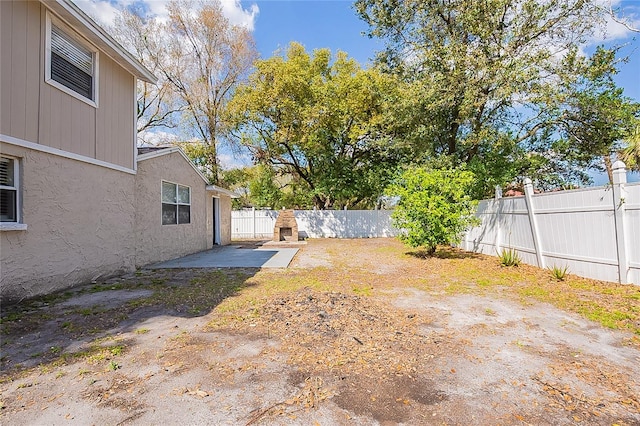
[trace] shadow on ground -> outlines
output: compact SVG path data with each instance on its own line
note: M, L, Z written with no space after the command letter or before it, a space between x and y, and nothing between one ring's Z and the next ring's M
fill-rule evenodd
M480 255L476 253L471 252L467 252L459 249L453 248L439 248L435 253L431 254L426 250L418 250L410 251L405 253L406 255L421 259L435 258L442 259L479 259Z
M248 281L260 269L254 268L239 268L235 269L202 269L142 270L99 283L78 287L71 290L28 300L12 306L3 307L1 316L2 336L0 365L4 376L19 370L58 361L69 363L102 351L110 337L136 331L151 319L161 317L195 318L206 315L216 308L222 301L251 285ZM127 342L118 341L116 347L127 346Z

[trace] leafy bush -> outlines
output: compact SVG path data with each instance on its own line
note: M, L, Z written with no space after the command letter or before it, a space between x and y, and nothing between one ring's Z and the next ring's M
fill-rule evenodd
M474 178L473 173L460 169L453 168L447 169L432 169L425 167L413 167L406 170L396 183L387 188L386 194L398 198L398 203L392 215L393 224L397 228L403 230L399 238L404 242L412 247L425 247L430 255L434 253L438 244L452 244L459 243L465 230L478 221L474 216L476 204L469 195Z
M509 267L512 266L517 266L520 264L521 260L516 250L512 248L504 249L499 253L500 265Z

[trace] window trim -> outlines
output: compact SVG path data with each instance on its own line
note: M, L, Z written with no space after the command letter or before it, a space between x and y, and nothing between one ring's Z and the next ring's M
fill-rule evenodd
M45 66L44 68L45 74L44 78L46 83L91 106L98 109L99 79L99 50L58 18L47 11L46 17L45 52ZM54 80L51 75L51 60L52 56L51 47L51 39L52 25L54 25L64 32L67 36L92 53L92 92L92 99L88 98L68 87Z
M14 186L8 186L0 185L0 188L4 189L15 190L16 194L16 221L0 221L0 231L6 231L27 230L27 224L22 223L22 217L21 210L22 199L20 175L20 170L21 164L19 158L13 156L2 154L0 157L13 160L14 168Z
M161 180L161 186L160 190L161 202L160 217L162 226L179 225L188 225L192 223L191 207L192 205L192 191L190 186L186 185L178 184L178 183L165 180ZM176 207L176 223L163 223L162 207L164 204L171 205ZM162 191L164 183L174 185L176 189L176 203L170 203L163 201L162 196L163 192ZM185 222L181 223L179 220L179 206L189 206L189 222ZM189 203L181 203L179 200L179 187L188 188L189 192Z

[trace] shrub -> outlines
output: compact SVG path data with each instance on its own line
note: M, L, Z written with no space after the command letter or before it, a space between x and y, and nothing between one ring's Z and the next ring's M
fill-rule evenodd
M520 264L521 260L516 250L512 248L507 249L503 249L499 254L500 265L510 267L513 266L517 266Z
M395 184L390 186L386 192L388 196L397 197L398 203L392 215L393 225L403 231L399 238L404 242L412 247L425 247L429 254L433 254L438 244L452 244L459 243L465 230L477 221L474 215L476 204L469 195L474 176L471 172L456 168L446 169L431 169L424 167L413 167L406 170Z
M564 281L568 273L568 264L563 267L559 267L555 265L553 267L549 269L552 275L556 280L560 281Z

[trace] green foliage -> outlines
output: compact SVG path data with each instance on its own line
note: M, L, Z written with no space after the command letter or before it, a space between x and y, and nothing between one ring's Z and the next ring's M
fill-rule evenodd
M320 208L365 207L374 204L392 177L396 167L402 159L402 151L385 132L389 118L385 115L393 103L398 84L395 79L374 69L364 70L344 52L338 52L334 59L328 49L320 49L309 55L301 44L292 43L284 56L277 56L257 62L249 83L240 87L229 104L228 115L242 144L250 150L256 163L268 165L286 185L291 185L290 195L299 203ZM299 198L306 193L306 200Z
M495 185L505 186L526 176L535 177L537 186L543 188L562 187L589 182L585 170L597 166L616 149L616 144L627 132L627 126L633 107L609 78L616 73L617 49L599 49L590 59L578 55L577 47L602 27L606 13L592 1L574 0L490 0L428 1L356 0L355 10L369 26L368 36L385 40L385 49L377 55L377 66L402 80L401 95L394 106L392 124L394 134L414 150L413 163L420 164L429 159L444 156L474 172L477 180L473 190L474 197L480 198L491 194Z
M267 208L279 209L284 207L307 208L312 207L312 200L308 192L304 192L305 187L301 185L290 175L278 173L270 166L266 164L259 164L254 166L230 170L222 172L224 186L238 193L242 197L233 200L233 208L237 209L246 207Z
M512 248L507 249L502 249L499 255L500 264L507 267L518 266L522 262L516 250Z
M279 209L283 206L281 202L283 197L282 191L276 182L276 177L272 168L264 165L258 165L255 169L255 173L253 178L249 183L249 190L253 206L258 208L267 207L275 209Z
M553 267L549 269L553 277L558 281L563 281L565 280L569 270L567 264L563 267L559 267L555 265Z
M216 177L217 169L216 151L209 145L198 143L184 142L177 144L185 153L202 173L204 174L210 184L214 184L218 182Z
M413 167L408 169L403 173L398 181L387 189L387 194L399 198L398 204L392 215L394 226L405 231L400 235L400 239L412 247L426 247L430 254L434 253L438 244L450 244L459 242L464 231L476 222L473 215L476 205L469 195L474 178L473 173L460 169L431 169L424 167Z
M624 145L619 154L619 158L624 162L628 169L640 172L640 119L636 119L633 126L633 131L625 139Z
M640 105L623 95L623 90L615 85L613 78L617 73L615 49L605 49L600 46L590 58L579 57L578 52L573 52L574 57L568 56L564 62L572 62L581 70L578 76L558 91L556 95L559 111L557 119L562 138L553 145L554 149L575 164L585 168L606 169L612 182L611 155L621 148L623 139L632 134L636 119L640 114Z

